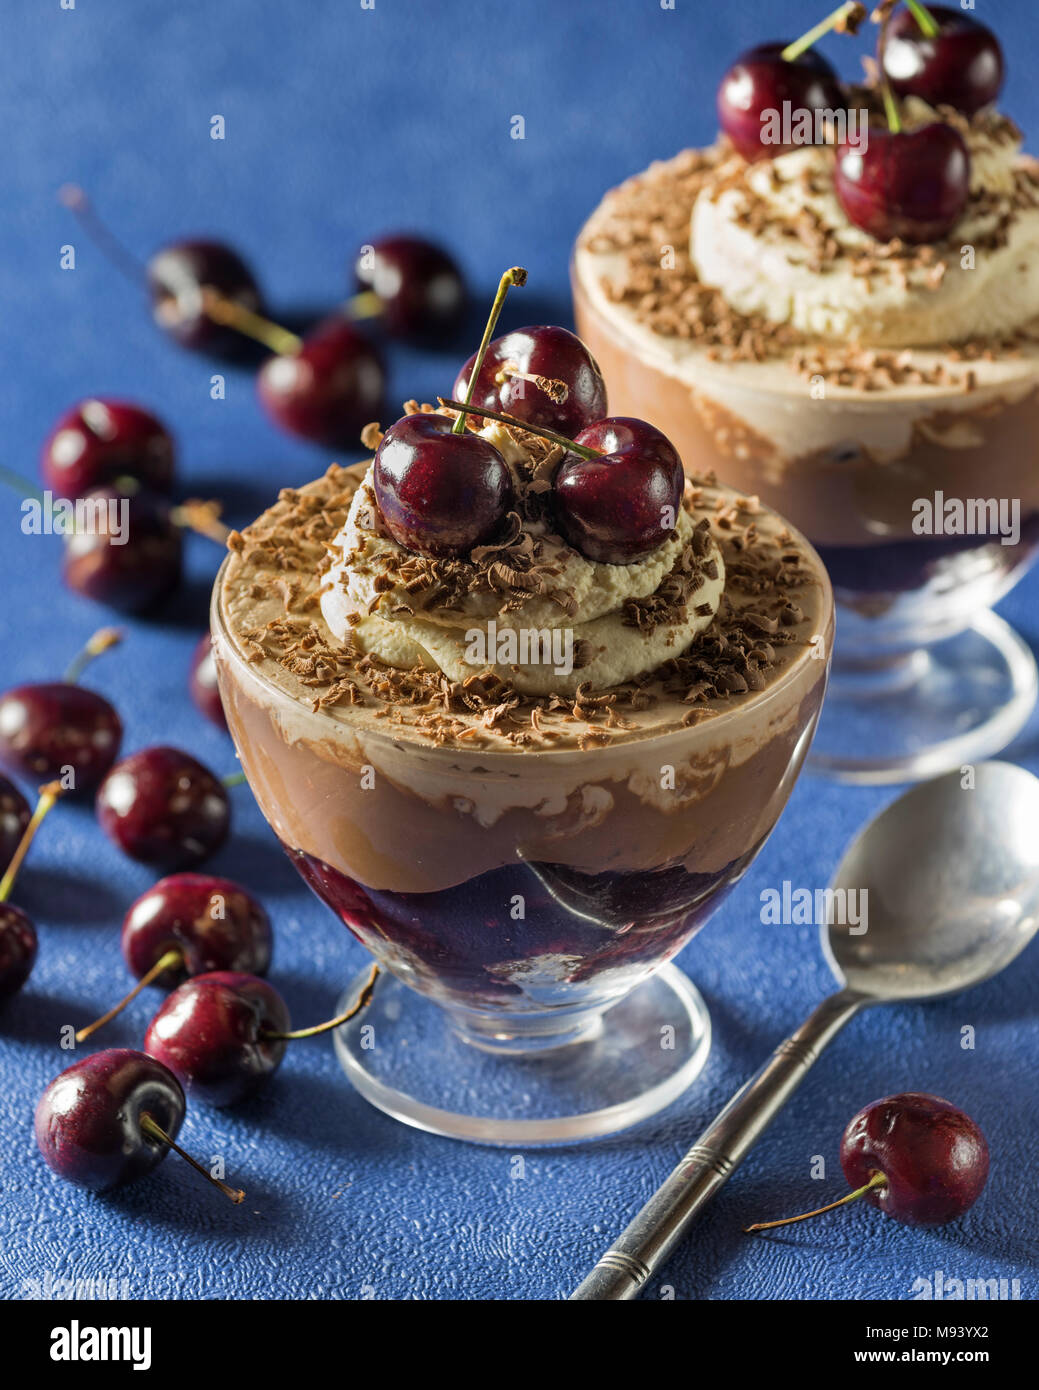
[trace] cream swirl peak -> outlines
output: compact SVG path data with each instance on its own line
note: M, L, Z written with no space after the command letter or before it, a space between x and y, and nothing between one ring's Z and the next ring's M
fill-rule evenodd
M969 119L943 107L938 113L917 97L908 97L902 106L907 130L942 118L962 132L971 156L971 195L964 216L946 240L914 257L882 254L876 240L850 223L833 186L834 148L827 146L803 147L770 160L748 165L738 156L721 162L694 204L690 232L690 256L702 282L718 289L737 312L790 326L806 336L856 341L866 347L928 347L980 336L1010 335L1039 317L1039 179L1035 162L1021 155L1021 137L1014 124L990 108Z
M393 540L381 523L369 470L332 545L321 600L322 616L334 637L399 668L426 666L457 682L490 671L523 695L574 694L582 684L598 690L624 683L683 653L716 616L725 587L725 565L705 519L696 519L688 496L656 548L629 565L588 560L554 529L547 508L537 505L546 481L562 459L563 451L524 431L494 423L479 432L498 449L513 473L521 511L512 513L500 541L475 548L469 557L443 560L419 555Z

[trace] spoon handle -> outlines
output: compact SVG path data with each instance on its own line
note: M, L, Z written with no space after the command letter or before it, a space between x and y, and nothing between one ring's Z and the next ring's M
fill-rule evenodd
M729 1102L570 1297L572 1301L631 1300L681 1238L689 1225L723 1184L800 1083L822 1050L867 1001L865 996L845 989L824 1000L801 1026L779 1046L758 1073Z

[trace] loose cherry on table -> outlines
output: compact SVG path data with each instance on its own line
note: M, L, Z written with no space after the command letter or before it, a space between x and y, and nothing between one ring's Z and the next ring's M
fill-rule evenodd
M153 1018L145 1038L145 1050L176 1074L188 1093L218 1107L232 1104L256 1092L278 1069L289 1041L314 1036L340 1026L356 1016L371 1000L379 970L375 965L356 1002L340 1016L310 1028L291 1031L289 1011L278 991L268 982L250 974L222 971L190 978L170 995Z
M124 919L121 936L122 954L138 983L114 1008L76 1034L76 1042L83 1042L122 1011L148 984L170 990L187 978L216 971L232 971L264 976L269 968L272 951L272 936L269 918L260 903L241 885L220 877L183 872L161 879L132 904Z
M167 872L196 866L222 846L230 829L230 805L225 784L191 755L166 745L146 748L117 761L97 791L96 808L99 821L109 838L130 857Z
M228 726L219 690L212 650L212 637L206 632L199 640L193 652L189 672L189 689L195 705L212 723L226 731Z
M175 1142L184 1118L186 1106L183 1089L173 1074L156 1059L131 1049L113 1049L93 1054L72 1065L49 1084L35 1107L35 1135L41 1155L57 1176L95 1191L105 1191L150 1173L172 1149L188 1162L236 1205L242 1202L246 1194L213 1177Z
M932 106L949 105L969 116L995 101L1002 87L1005 73L1004 56L998 39L991 29L959 8L928 4L925 9L918 5L897 12L892 19L883 52L883 68L894 90L901 96L918 95Z
M168 500L143 490L128 496L112 485L90 490L81 501L92 506L92 522L65 535L63 580L71 590L120 612L137 614L152 610L178 587L182 573L183 539Z
M387 333L407 339L425 340L449 336L458 330L464 318L468 296L465 281L456 263L443 248L419 236L398 234L384 237L361 248L354 262L354 276L357 295L346 309L361 316L377 316Z
M0 761L15 774L36 780L61 778L69 793L91 791L103 779L118 755L123 733L121 718L107 699L77 683L87 663L122 640L120 632L106 627L96 632L67 670L62 681L20 685L0 695Z
M373 488L382 518L391 535L404 546L428 555L457 556L493 537L514 501L513 477L500 451L489 441L466 429L464 405L455 421L438 414L419 413L401 418L385 432L376 453L373 468ZM510 287L526 282L526 271L515 266L502 275L478 351L465 402L470 400L498 316Z
M145 265L129 251L96 212L84 191L76 185L63 186L59 198L76 216L94 242L121 273L149 294L155 323L183 347L233 361L256 356L253 339L214 319L206 310L207 296L216 295L227 302L237 304L244 313L261 314L264 310L263 298L253 273L238 253L221 242L201 239L183 239L161 248Z
M40 469L45 486L58 497L74 500L96 487L112 484L126 490L145 488L155 493L167 495L173 486L175 450L170 432L154 414L133 403L95 397L78 403L59 418L43 446Z
M866 15L862 4L845 3L796 42L765 42L744 52L727 71L718 89L717 106L720 125L741 155L750 162L783 154L785 146L767 141L766 113L782 113L786 102L794 112L838 111L845 103L839 77L830 63L812 47L816 42L833 29L855 32Z
M574 334L559 326L539 325L516 329L490 343L476 379L471 403L509 414L531 426L548 428L571 438L607 412L606 388L600 369L585 344ZM456 399L465 400L476 360L475 353L465 364L455 382L453 394Z
M29 977L37 957L38 939L34 924L24 912L7 901L22 863L40 825L62 794L61 784L53 783L41 788L36 807L26 823L19 841L0 879L0 1000L11 996L21 988Z
M840 1159L844 1174L854 1190L837 1201L809 1213L779 1221L759 1223L745 1229L755 1231L787 1225L863 1199L905 1225L938 1226L960 1218L978 1200L987 1180L990 1159L987 1144L979 1126L963 1112L942 1098L922 1093L903 1093L868 1104L848 1123L841 1142Z
M0 776L0 874L6 870L19 845L31 818L31 811L28 803L18 788L4 777Z
M385 368L373 344L343 317L333 317L318 325L302 338L287 334L280 349L263 363L256 382L260 400L271 419L290 433L330 447L353 446L363 426L378 416L382 406L385 386Z

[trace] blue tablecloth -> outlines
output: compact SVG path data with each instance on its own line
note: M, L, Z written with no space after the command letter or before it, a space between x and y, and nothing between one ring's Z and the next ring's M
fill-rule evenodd
M139 295L84 241L54 197L63 180L82 182L127 243L144 254L176 234L207 230L232 240L256 266L275 305L328 305L344 293L351 249L382 229L426 227L457 249L482 294L510 263L527 265L531 285L513 296L506 322L568 321L567 255L575 231L605 188L654 159L712 136L714 86L727 59L749 43L803 30L829 6L817 0L738 4L645 0L437 0L337 0L141 3L137 0L42 0L6 8L0 52L0 125L5 131L0 267L2 464L35 477L38 446L58 411L89 392L123 395L149 403L177 430L186 492L224 497L233 522L248 521L284 486L317 474L328 456L276 432L258 411L249 374L230 374L226 401L210 399L210 363L177 350L152 327ZM43 830L15 896L40 925L41 956L28 988L0 1016L0 1294L22 1298L36 1279L122 1279L131 1298L341 1298L554 1298L567 1292L668 1171L693 1135L831 984L810 928L759 924L759 891L780 882L822 886L850 836L892 793L839 788L804 777L760 860L681 959L713 1010L715 1045L701 1082L657 1120L598 1146L530 1153L518 1180L508 1152L461 1145L405 1128L367 1106L341 1075L328 1040L294 1046L269 1091L239 1111L190 1114L182 1137L202 1154L221 1153L250 1196L242 1209L224 1203L174 1159L149 1180L101 1198L57 1181L38 1157L31 1133L35 1097L70 1057L57 1047L58 1027L94 1016L125 987L117 930L125 907L153 878L110 846L85 807L61 806ZM1037 951L1031 950L1003 977L958 1000L862 1016L839 1039L659 1280L685 1298L909 1298L916 1279L1016 1276L1034 1297L1039 1274L1034 1226ZM992 1179L979 1205L957 1226L920 1234L861 1208L761 1241L742 1236L742 1223L801 1208L843 1188L835 1151L843 1125L863 1102L907 1088L944 1093L978 1119L992 1143ZM203 539L191 540L189 587L162 620L129 622L126 645L93 668L89 682L119 703L129 749L160 740L182 745L222 771L234 766L230 740L197 717L184 683L219 553ZM245 788L236 790L234 837L212 866L261 892L277 925L276 979L298 1020L322 1017L365 955L293 874ZM105 614L61 587L59 541L21 535L15 495L0 495L2 682L54 677ZM980 12L995 12L1011 61L1007 105L1026 129L1039 127L1039 99L1031 65L1039 36L1034 0L981 1ZM452 381L457 359L393 349L391 399L429 398ZM1032 642L1038 641L1037 574L1002 609ZM108 1045L137 1045L155 1003L150 993L107 1031ZM1039 723L1008 754L1039 771ZM829 1181L809 1179L814 1154L826 1156ZM59 268L60 247L76 243L76 270ZM977 1028L976 1051L960 1050L962 1025ZM210 139L211 116L224 116L226 140ZM525 140L509 138L514 115L525 118ZM859 62L845 40L846 71Z

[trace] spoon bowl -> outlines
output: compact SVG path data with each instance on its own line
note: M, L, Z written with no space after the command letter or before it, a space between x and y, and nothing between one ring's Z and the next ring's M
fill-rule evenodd
M964 990L998 973L1018 955L1039 929L1039 779L1017 765L989 761L971 769L971 783L958 771L912 788L867 825L847 850L834 876L828 916L832 919L841 903L857 902L859 923L828 921L820 930L822 949L838 982L873 1002L933 998Z

